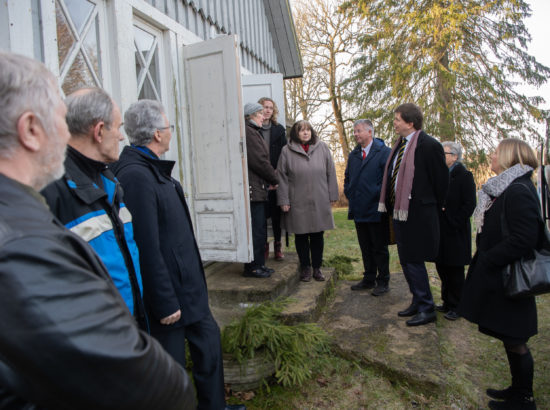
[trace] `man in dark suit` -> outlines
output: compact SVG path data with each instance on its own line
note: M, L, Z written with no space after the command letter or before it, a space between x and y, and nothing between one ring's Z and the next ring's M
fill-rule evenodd
M358 144L349 156L345 172L344 191L349 203L348 219L354 220L362 256L364 270L363 279L358 283L351 286L351 290L372 289L373 296L381 296L389 291L389 264L387 216L377 211L385 165L391 150L385 145L383 140L374 137L374 128L371 120L361 119L354 122L354 135Z
M432 261L437 257L439 246L439 221L438 210L443 208L449 181L449 177L442 146L437 140L422 131L423 116L419 107L411 103L399 105L394 114L394 129L400 137L393 146L391 154L386 164L379 206L379 210L389 212L393 217L393 226L401 266L413 297L409 307L397 314L401 317L413 317L405 323L409 326L423 325L436 320L433 298L431 293L425 261Z
M193 364L192 370L198 398L198 409L217 409L232 408L244 409L244 406L226 406L220 334L219 328L209 309L206 281L199 250L195 239L191 218L180 183L170 176L175 162L161 159L161 155L169 150L173 127L169 123L163 107L158 101L140 100L129 107L124 116L124 128L132 145L124 148L119 161L113 168L124 189L124 199L133 216L135 236L139 249L143 280L144 300L150 322L151 333L172 356L182 365L186 365L185 344L187 339Z

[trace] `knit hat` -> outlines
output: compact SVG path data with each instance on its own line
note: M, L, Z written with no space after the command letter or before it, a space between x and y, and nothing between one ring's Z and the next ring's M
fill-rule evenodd
M257 103L246 103L244 107L244 114L245 116L249 116L259 111L263 110L263 106L261 104Z

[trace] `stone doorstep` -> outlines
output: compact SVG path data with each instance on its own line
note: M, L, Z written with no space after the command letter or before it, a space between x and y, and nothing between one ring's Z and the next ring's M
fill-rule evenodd
M350 287L354 282L343 281L336 284L333 302L319 320L319 324L332 335L335 350L340 356L367 364L380 370L391 380L399 380L410 385L415 385L429 391L444 389L446 384L445 376L447 372L442 362L437 331L434 323L417 327L407 327L405 321L409 318L400 318L396 314L410 303L411 296L402 273L392 273L390 281L390 292L380 297L371 296L370 291L351 291ZM444 320L440 314L437 320Z
M335 276L333 268L323 268L322 270L327 280L323 282L312 281L307 283L299 281L298 260L296 253L287 253L284 262L268 261L270 267L276 270L270 278L262 279L242 277L243 264L237 263L215 264L221 266L209 266L210 271L207 277L207 281L209 292L209 299L211 310L220 327L227 325L233 320L241 316L248 307L261 302L287 296L292 300L283 313L289 323L295 323L307 321L316 321L329 295L334 288Z

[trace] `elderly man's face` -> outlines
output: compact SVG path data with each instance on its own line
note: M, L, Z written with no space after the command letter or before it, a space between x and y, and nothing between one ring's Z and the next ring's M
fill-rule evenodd
M119 144L124 138L120 130L122 123L122 118L121 113L116 103L113 102L113 120L110 128L104 127L103 130L102 140L98 150L101 157L101 162L110 163L117 161L119 158Z
M44 150L38 161L40 174L37 176L36 187L43 187L55 180L60 178L65 173L64 164L67 143L70 139L70 135L67 124L65 119L67 110L65 105L60 97L58 103L53 113L53 130L48 130L44 129L47 135L47 142Z
M353 132L357 143L361 145L361 147L365 148L372 140L372 131L367 125L363 123L360 123L356 125L355 124Z

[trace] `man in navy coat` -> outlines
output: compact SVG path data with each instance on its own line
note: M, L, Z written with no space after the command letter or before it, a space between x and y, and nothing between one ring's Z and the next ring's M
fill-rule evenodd
M124 189L126 203L132 214L136 239L140 252L140 260L143 278L144 300L150 323L151 333L161 344L183 367L186 363L185 344L187 340L193 365L192 371L198 398L198 409L220 410L225 408L244 409L244 406L226 406L221 345L219 328L209 309L206 281L201 258L194 234L190 215L180 183L171 177L174 161L164 160L159 157L169 150L173 127L168 121L164 108L159 102L151 100L140 100L129 107L124 116L124 127L131 145L124 148L119 161L113 169Z
M359 283L351 286L351 290L374 289L372 293L375 297L388 293L389 285L388 219L386 215L377 211L385 165L391 150L385 145L383 140L374 137L374 128L372 122L366 119L360 119L354 122L354 135L358 144L349 156L345 173L344 192L349 202L348 219L353 219L355 223L359 245L361 250L364 269L363 278Z

